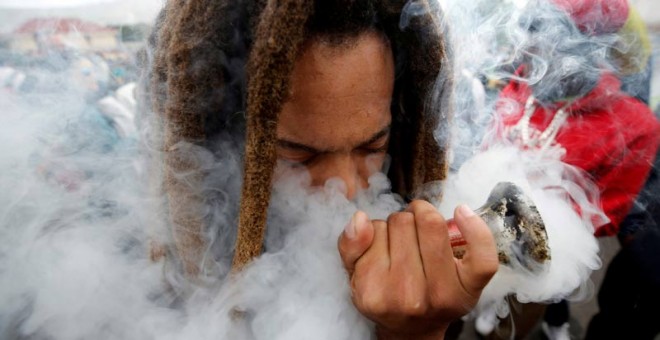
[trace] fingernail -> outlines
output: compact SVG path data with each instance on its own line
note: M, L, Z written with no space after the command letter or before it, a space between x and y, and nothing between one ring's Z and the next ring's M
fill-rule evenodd
M458 211L462 216L467 218L475 215L475 212L468 206L464 204L463 204L459 206Z
M358 210L353 216L350 222L346 225L345 230L346 235L349 239L353 239L357 236L359 228L363 228L365 223L367 219L367 215L362 211Z
M356 224L357 216L359 212L356 212L352 217L351 219L345 227L344 229L344 233L348 239L354 239L356 235Z

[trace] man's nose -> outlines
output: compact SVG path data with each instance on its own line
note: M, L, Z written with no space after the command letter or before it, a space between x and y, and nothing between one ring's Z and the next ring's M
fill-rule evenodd
M357 193L364 185L359 172L359 167L358 160L350 156L352 155L339 155L334 158L326 177L325 180L333 178L338 178L342 180L346 187L346 197L350 200L354 198Z

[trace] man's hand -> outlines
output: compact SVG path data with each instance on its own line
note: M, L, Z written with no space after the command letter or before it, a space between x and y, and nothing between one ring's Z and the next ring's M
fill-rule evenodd
M467 243L465 255L462 259L454 258L450 245L446 222L442 216L430 203L423 201L413 201L405 211L390 215L386 221L369 219L365 212L357 211L338 240L339 253L350 278L353 302L359 311L377 324L378 337L382 339L410 338L423 339L442 339L450 322L466 314L476 305L482 290L497 270L499 264L493 236L483 220L465 205L455 209L454 218Z

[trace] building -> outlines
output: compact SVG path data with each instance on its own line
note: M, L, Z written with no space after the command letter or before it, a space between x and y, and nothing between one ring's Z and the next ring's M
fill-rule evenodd
M120 44L119 32L117 28L107 27L78 19L62 18L36 18L28 21L19 26L11 35L8 47L16 53L25 54L38 54L48 49L72 49L81 51L100 52L108 52L118 49Z

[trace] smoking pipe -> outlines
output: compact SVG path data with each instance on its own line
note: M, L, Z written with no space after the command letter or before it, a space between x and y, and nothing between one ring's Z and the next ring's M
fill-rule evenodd
M534 273L542 270L544 264L551 259L547 233L542 218L531 199L525 195L519 187L509 182L500 182L492 190L486 203L475 211L487 224L494 236L497 248L499 263L513 267L520 265ZM466 242L453 219L447 220L451 245L455 257L460 258L464 255Z

